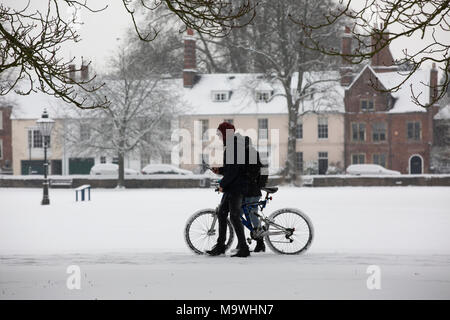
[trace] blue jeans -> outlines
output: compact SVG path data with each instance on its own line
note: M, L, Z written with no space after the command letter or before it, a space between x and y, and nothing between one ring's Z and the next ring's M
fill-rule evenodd
M260 226L260 222L258 217L255 213L259 212L258 211L258 207L251 207L253 208L248 208L250 220L254 228L258 228ZM253 203L258 201L260 200L260 196L255 196L251 197L244 197L243 202L242 200L242 205L249 203ZM244 212L242 208L241 211L241 215L244 215Z

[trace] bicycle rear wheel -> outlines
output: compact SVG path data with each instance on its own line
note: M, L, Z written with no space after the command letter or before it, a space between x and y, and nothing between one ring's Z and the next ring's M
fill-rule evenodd
M265 239L272 251L282 254L299 254L306 251L312 243L314 231L313 230L313 226L308 216L298 209L288 208L280 209L272 213L269 218L273 223L269 223L269 228Z
M204 254L206 250L211 250L216 243L218 238L218 219L213 227L214 218L216 215L215 209L204 209L193 214L188 220L185 227L185 240L189 248L198 254ZM230 247L234 239L234 230L230 221L227 218L227 231L226 250Z

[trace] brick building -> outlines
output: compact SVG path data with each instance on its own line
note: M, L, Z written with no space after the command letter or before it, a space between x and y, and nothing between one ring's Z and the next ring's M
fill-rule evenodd
M437 85L437 71L435 66L429 71L418 70L395 92L382 92L398 85L404 80L405 75L400 72L395 65L389 47L385 47L373 57L371 63L365 66L354 78L347 72L348 68L344 64L341 83L346 86L344 102L345 106L345 143L344 160L346 168L349 164L370 163L378 164L388 169L397 170L404 174L417 174L430 172L430 154L433 141L433 117L439 109L435 106L424 108L414 103L411 98L411 88L415 95L419 94L419 100L421 104L427 104L432 94L436 94L434 90L429 90ZM347 29L342 41L342 49L344 53L351 50L349 43ZM390 36L386 33L383 38Z
M12 174L12 137L11 122L10 118L12 110L12 106L0 106L0 174Z

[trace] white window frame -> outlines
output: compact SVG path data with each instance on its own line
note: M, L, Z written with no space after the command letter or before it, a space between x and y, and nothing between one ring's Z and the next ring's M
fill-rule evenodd
M365 153L355 153L351 154L351 164L365 164L367 163L366 159L367 157ZM359 156L360 156L363 155L364 157L364 162L362 163L359 162ZM357 156L358 158L358 162L356 163L353 162L354 156Z
M4 140L0 139L0 160L3 159L3 141Z
M0 130L3 130L3 112L4 111L0 110Z
M258 102L267 102L271 99L272 95L272 91L268 90L256 90L255 93L255 100Z
M324 116L319 116L317 122L317 130L318 135L317 136L319 140L325 140L329 138L329 130L328 117ZM321 127L322 126L326 126L326 137L320 137ZM326 124L322 123L320 122L326 122Z
M267 118L259 118L258 121L258 140L268 140L268 139L269 133L268 135L269 127L269 119ZM263 120L265 120L267 127L265 128L261 128L260 125ZM265 130L265 136L263 135L261 135L262 130Z
M212 101L217 102L225 102L229 101L230 97L230 92L228 91L212 91Z

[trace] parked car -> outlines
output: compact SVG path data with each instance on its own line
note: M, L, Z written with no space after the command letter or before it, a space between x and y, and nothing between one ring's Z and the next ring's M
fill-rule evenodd
M119 167L117 164L109 163L102 163L94 165L91 169L90 172L91 175L118 175ZM133 169L127 168L124 169L125 176L126 175L137 175L140 173L139 172Z
M146 166L141 170L141 173L145 175L162 174L166 174L185 175L192 175L193 173L192 171L181 169L175 166L168 164L150 164Z
M380 165L374 164L353 164L355 165L351 165L346 169L347 174L356 175L398 175L402 174L399 171L389 170Z

